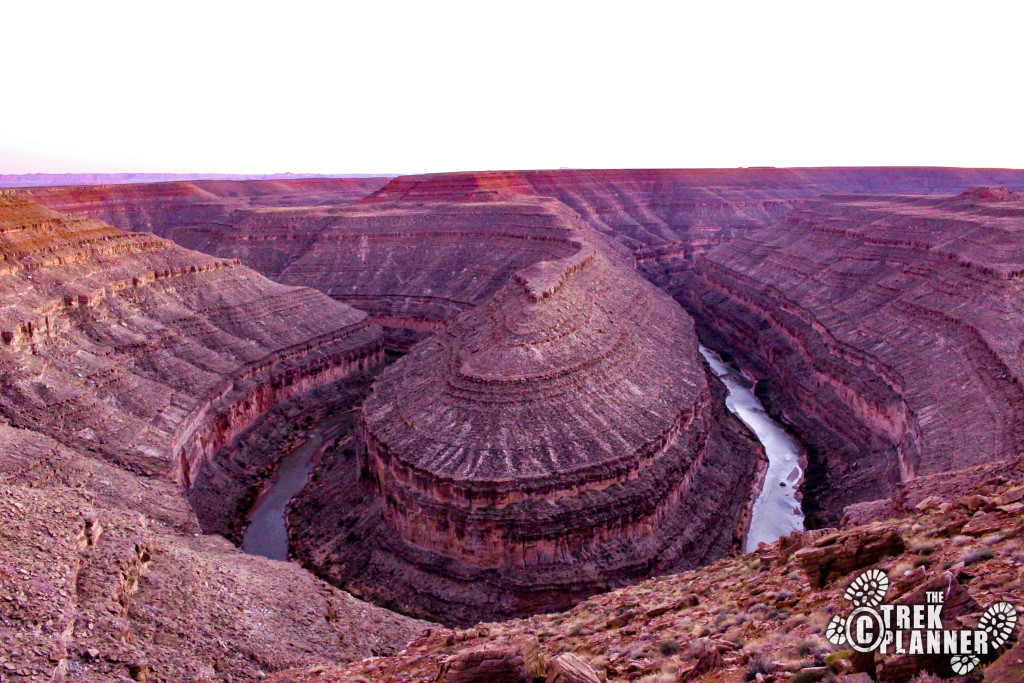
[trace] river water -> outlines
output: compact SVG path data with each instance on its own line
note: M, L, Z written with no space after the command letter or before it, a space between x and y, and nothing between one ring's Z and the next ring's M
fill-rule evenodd
M249 525L243 538L242 547L244 552L283 561L288 561L288 535L285 520L285 511L289 501L305 487L314 468L316 458L338 433L351 423L351 411L329 416L308 431L305 440L283 458L268 489L260 496L249 517Z
M802 447L781 425L769 417L754 393L752 383L711 349L700 345L700 352L727 389L726 407L750 428L764 447L769 462L763 488L754 504L745 551L755 551L760 542L771 543L795 530L804 530L804 516L797 496L803 475L801 465Z
M769 461L763 488L754 504L746 546L746 552L755 551L759 542L772 542L792 531L804 529L804 518L797 495L802 478L800 445L783 427L769 417L754 393L750 382L712 350L701 346L701 353L727 390L726 406L753 431L764 447ZM330 415L308 431L305 440L283 458L268 489L260 496L249 517L249 525L243 538L242 549L247 553L284 561L288 560L288 535L285 520L285 511L289 501L305 487L314 468L316 458L330 441L352 424L352 412Z

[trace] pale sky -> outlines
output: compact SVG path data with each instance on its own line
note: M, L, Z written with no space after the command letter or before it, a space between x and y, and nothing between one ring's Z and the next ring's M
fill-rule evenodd
M1024 3L860 2L548 2L407 2L207 2L9 2L0 16L0 173L61 172L369 173L572 167L595 168L868 165L924 165L1024 167L1021 76Z

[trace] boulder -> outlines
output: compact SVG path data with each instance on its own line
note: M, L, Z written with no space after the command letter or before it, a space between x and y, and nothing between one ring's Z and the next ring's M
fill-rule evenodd
M601 683L601 679L591 666L579 657L570 653L565 653L554 658L548 663L545 683Z
M833 580L846 575L856 570L874 565L886 557L902 553L905 549L905 543L897 530L889 527L873 527L866 529L857 529L852 531L836 533L822 537L809 547L803 548L794 554L794 559L808 577L811 588L819 590Z
M526 672L523 654L519 649L499 646L485 646L463 652L443 662L436 679L440 683L528 683L529 679Z

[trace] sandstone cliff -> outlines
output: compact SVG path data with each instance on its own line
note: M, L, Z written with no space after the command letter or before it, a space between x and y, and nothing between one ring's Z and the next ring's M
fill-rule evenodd
M402 610L458 622L548 610L648 575L701 564L731 551L745 534L745 515L755 487L760 452L743 428L725 413L718 385L710 382L698 353L692 322L674 302L635 274L614 249L561 204L523 199L498 204L507 211L516 207L520 233L528 217L542 217L561 225L560 257L521 268L491 297L449 321L378 378L361 414L357 464L324 462L329 471L298 497L292 531L300 557L334 582ZM430 215L441 226L450 213Z
M203 537L182 492L204 463L274 404L367 367L380 357L380 331L361 314L312 290L277 285L235 262L191 252L152 235L126 233L94 220L66 217L8 193L0 196L0 520L0 647L3 676L58 677L71 673L92 680L138 679L185 680L232 676L250 679L264 672L328 658L339 662L400 647L416 628L415 622L351 599L295 566L246 557L223 539Z
M1010 192L973 192L953 197L839 197L806 203L778 224L713 249L690 265L670 257L646 266L654 278L672 291L698 319L704 333L765 381L762 392L813 448L810 480L819 523L836 523L845 505L891 493L897 481L987 462L1024 448L1024 322L1019 283L1024 267L1021 225L1024 203Z
M424 332L491 295L514 271L533 261L557 256L532 203L523 199L548 197L570 208L592 227L630 248L639 262L669 254L690 258L715 245L780 220L801 201L832 193L883 193L934 194L959 192L973 185L1004 185L1024 190L1024 173L1007 170L927 168L829 168L791 169L753 168L749 169L583 170L454 173L400 177L386 183L373 179L169 183L113 187L47 188L32 191L37 201L69 213L100 218L125 229L151 231L187 247L225 258L235 258L280 282L313 287L370 312L386 326Z

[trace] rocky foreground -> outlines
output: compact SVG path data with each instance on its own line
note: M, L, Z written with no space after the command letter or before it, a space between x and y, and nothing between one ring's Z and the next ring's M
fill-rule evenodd
M457 629L430 628L399 654L338 667L322 665L269 677L275 683L384 683L438 681L457 683L495 681L518 683L541 680L569 683L612 681L737 683L746 681L933 682L932 674L964 681L1018 682L1024 674L1024 641L1019 641L1020 619L1011 640L968 677L955 677L947 657L862 655L824 640L825 628L833 615L849 613L851 603L842 596L858 569L880 568L892 579L886 603L922 604L925 590L942 590L947 597L942 614L944 628L974 627L987 606L1007 600L1024 616L1024 457L949 474L926 476L898 486L892 499L852 507L841 528L796 533L751 554L724 559L700 569L654 579L594 597L566 612Z

